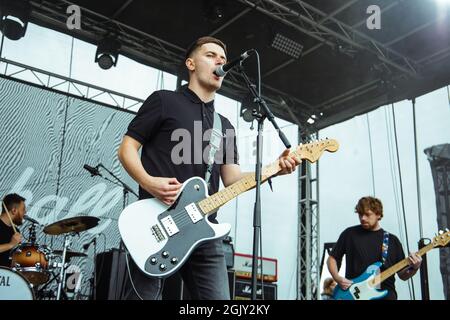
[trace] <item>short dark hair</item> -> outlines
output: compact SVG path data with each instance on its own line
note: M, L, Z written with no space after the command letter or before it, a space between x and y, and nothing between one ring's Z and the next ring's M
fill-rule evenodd
M13 208L26 200L25 198L15 193L14 193L6 195L3 199L3 202L6 207L7 207L8 211L12 210L12 208ZM6 211L3 205L2 206L2 213L6 212Z
M359 214L363 214L369 209L382 218L383 216L383 206L381 202L378 198L368 196L366 197L362 197L358 202L355 208L355 212Z
M187 59L200 47L205 44L210 43L214 43L218 45L223 48L223 49L226 55L227 53L226 45L220 40L216 38L208 36L205 36L198 39L191 44L186 51L185 55L185 59Z

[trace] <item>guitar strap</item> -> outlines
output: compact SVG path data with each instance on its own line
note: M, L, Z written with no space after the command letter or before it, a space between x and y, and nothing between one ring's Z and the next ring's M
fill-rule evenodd
M383 236L382 253L382 262L384 266L386 261L386 260L388 256L388 252L389 238L389 233L386 231L385 230Z
M222 128L222 123L220 117L217 112L214 111L214 115L213 126L209 143L210 149L208 157L208 162L206 171L205 176L205 180L209 190L210 184L209 182L211 175L214 163L214 158L216 153L220 148L220 144L223 137Z

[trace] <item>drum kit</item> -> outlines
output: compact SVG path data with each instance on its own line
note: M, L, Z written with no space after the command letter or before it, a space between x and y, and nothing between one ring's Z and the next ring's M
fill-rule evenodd
M11 250L10 256L11 264L11 268L0 267L0 300L31 300L47 298L52 298L58 300L68 297L64 291L64 286L68 264L71 258L80 257L87 257L86 253L71 251L70 247L73 237L81 232L88 230L98 225L99 218L87 216L79 216L61 220L44 227L43 232L48 235L55 236L64 235L64 244L62 249L56 250L52 250L49 246L41 245L36 242L36 223L32 222L29 232L29 242L21 243ZM46 289L52 285L57 285L57 293L46 291Z

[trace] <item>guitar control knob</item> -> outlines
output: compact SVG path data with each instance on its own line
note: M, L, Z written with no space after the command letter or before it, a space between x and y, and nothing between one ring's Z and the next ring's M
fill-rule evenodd
M168 267L166 265L162 263L161 265L160 263L159 269L162 271L166 269Z
M174 258L171 258L170 262L175 265L176 264L178 263L178 259L176 257L172 257Z
M169 256L169 252L165 251L162 252L162 257L164 258L168 258Z
M155 257L153 257L150 259L150 263L153 265L155 265L157 262L157 258Z

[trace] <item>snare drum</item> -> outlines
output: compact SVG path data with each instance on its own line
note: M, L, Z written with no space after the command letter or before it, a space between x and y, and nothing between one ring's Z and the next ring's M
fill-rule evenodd
M10 269L4 267L0 267L0 300L34 300L34 293L29 283L24 276Z
M22 243L13 250L10 256L12 261L11 265L12 269L21 273L31 284L36 285L42 284L48 281L50 275L48 271L48 256L50 251L47 247L30 243Z

